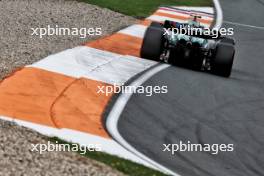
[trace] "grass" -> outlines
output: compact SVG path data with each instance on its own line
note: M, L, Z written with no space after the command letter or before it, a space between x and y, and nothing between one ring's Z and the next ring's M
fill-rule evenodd
M172 5L177 6L177 5L190 6L212 6L212 0L82 0L82 1L102 7L110 9L124 14L127 15L139 18L147 17L148 16L158 8L159 6L164 5L168 6Z
M87 152L86 154L82 155L79 150L78 154L79 153L81 155L92 159L103 163L127 175L140 176L166 176L166 175L160 172L149 168L144 166L125 159L120 158L106 153L100 152ZM57 140L58 144L72 144L55 137L53 138L51 138L50 141L55 143Z

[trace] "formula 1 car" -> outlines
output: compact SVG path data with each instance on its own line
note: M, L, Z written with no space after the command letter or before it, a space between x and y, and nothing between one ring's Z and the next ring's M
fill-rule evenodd
M219 76L228 77L231 75L232 68L235 52L235 42L233 39L225 37L219 35L216 37L211 33L204 34L204 27L196 20L200 17L194 16L194 18L187 23L179 23L171 21L166 21L162 24L163 23L152 22L150 26L146 30L141 49L141 57L144 58L163 62L196 70L209 72ZM198 33L188 35L181 33L175 33L173 29L200 29Z

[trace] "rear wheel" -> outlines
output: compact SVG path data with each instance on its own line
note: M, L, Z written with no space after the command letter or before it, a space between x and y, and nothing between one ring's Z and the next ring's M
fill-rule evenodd
M164 46L164 31L162 27L149 27L146 31L141 49L141 57L144 58L158 61L162 52L162 50Z
M158 22L153 22L150 24L150 28L151 27L163 28L162 24Z
M170 29L175 28L180 29L181 25L181 23L169 21L170 20L165 20L164 24L164 28L166 29Z
M225 37L222 39L221 38L221 43L227 43L233 45L235 45L235 43L234 39Z
M221 42L217 45L216 50L215 56L212 60L211 65L212 72L217 75L225 77L229 77L231 74L233 63L235 51L234 45L224 42Z

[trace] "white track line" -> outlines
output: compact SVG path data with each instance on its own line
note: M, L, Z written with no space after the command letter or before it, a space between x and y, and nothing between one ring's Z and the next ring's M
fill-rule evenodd
M258 29L263 30L264 30L264 27L260 26L257 26L245 24L233 22L228 21L224 21L224 23L233 25L245 27Z
M139 157L144 160L161 170L171 175L175 175L180 176L172 171L152 160L147 157L139 152L124 139L121 135L118 130L118 126L117 126L119 118L122 112L133 93L126 93L124 94L120 94L120 95L116 101L114 106L109 114L107 118L106 125L107 128L109 133L113 136L115 140L119 142L122 146L130 151ZM136 80L130 84L130 86L137 87L144 83L146 81L154 75L159 72L169 67L169 65L165 64L163 64L150 70Z
M118 123L120 116L129 100L131 98L132 94L121 94L116 101L108 116L106 120L106 127L108 131L112 136L115 140L128 150L136 155L142 159L148 162L162 171L171 175L179 176L180 175L176 173L162 165L149 158L145 155L136 150L136 149L125 140L119 132L118 127ZM150 78L159 72L169 67L169 65L163 64L160 65L148 71L133 82L129 85L134 86L139 86L141 85ZM214 27L215 28L221 28L223 20L223 15L222 10L220 4L218 0L214 0L215 7L216 11L216 21Z
M223 21L223 14L221 6L219 0L213 0L215 8L216 18L216 22L214 26L214 28L219 29L221 28Z

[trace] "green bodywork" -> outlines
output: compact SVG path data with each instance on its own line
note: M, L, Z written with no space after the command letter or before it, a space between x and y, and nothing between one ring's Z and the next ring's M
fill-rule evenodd
M182 39L186 41L190 41L192 43L199 43L200 46L205 46L207 44L207 40L202 38L196 37L191 36L183 34L173 34L168 37L170 38L168 38L170 43L176 45L178 41Z
M178 41L182 39L186 41L190 41L192 43L197 43L201 46L203 47L209 42L205 39L201 38L187 35L183 34L176 34L172 32L172 36L171 34L168 39L171 44L176 45ZM202 28L202 27L198 21L194 20L190 20L189 22L188 20L187 27L194 28Z

